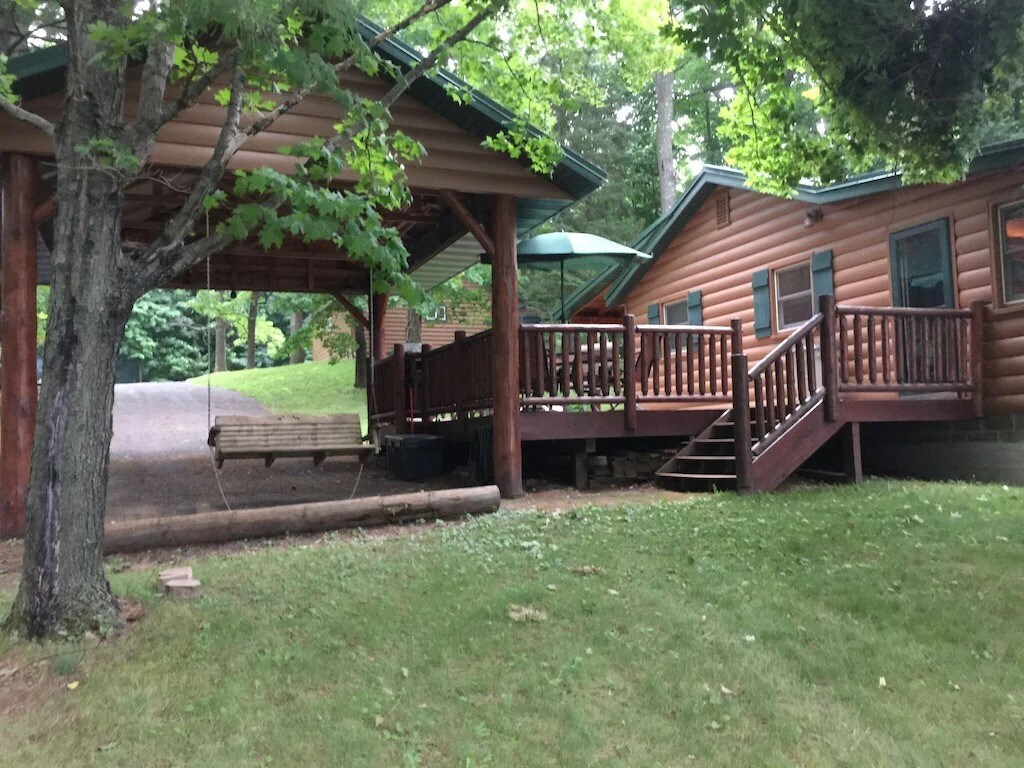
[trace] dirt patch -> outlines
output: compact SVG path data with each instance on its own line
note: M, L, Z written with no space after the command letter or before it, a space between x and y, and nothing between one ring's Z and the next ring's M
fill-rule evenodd
M31 654L40 652L35 648L18 649L4 658L0 658L0 718L15 718L37 709L53 696L67 691L68 679L56 674L48 660L35 658Z
M20 571L22 560L22 547L20 541L0 541L0 590L14 590L20 579Z

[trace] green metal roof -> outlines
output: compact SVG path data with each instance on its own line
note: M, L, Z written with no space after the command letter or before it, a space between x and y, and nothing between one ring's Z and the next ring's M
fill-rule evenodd
M607 300L608 305L621 303L712 193L719 188L749 189L747 176L737 169L715 166L705 166L689 185L670 210L649 224L631 244L636 249L652 254L653 259L633 265L623 271L609 288ZM873 172L855 176L835 184L821 187L799 185L790 199L821 205L855 199L878 193L903 187L901 174L897 172ZM1015 140L983 147L969 165L968 174L999 169L1024 161L1024 140Z

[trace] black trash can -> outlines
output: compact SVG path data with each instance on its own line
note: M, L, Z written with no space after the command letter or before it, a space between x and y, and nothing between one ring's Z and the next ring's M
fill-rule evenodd
M444 438L436 435L388 435L384 437L384 444L387 454L389 473L397 478L408 481L420 480L441 475L444 468Z

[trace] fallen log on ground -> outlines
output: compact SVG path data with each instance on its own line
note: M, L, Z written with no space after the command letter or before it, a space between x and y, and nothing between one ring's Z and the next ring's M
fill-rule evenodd
M341 528L364 527L419 520L449 519L497 511L500 505L500 496L497 486L490 486L434 491L336 501L202 513L190 515L111 522L105 526L105 550L107 554L155 548L206 544L243 539L328 531Z

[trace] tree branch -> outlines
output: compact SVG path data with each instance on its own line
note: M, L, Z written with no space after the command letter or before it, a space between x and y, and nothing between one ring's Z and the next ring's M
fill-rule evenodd
M15 104L7 98L0 96L0 108L13 117L29 124L37 128L42 131L52 140L55 134L55 126L50 121L35 113L24 109Z
M145 264L140 277L144 289L163 283L175 275L217 252L235 239L225 233L207 234L184 246L184 240L193 229L201 211L203 200L216 189L230 159L249 136L248 129L239 130L241 88L235 88L235 80L240 77L237 67L232 87L232 103L229 107L229 114L212 157L206 164L187 201L141 258ZM415 80L434 67L442 54L465 39L482 23L506 4L507 0L490 0L470 21L447 37L444 41L395 82L379 103L387 111L404 94ZM330 150L335 150L354 137L358 130L355 126L330 138L325 144ZM287 201L281 196L275 196L264 202L266 208L278 210Z

